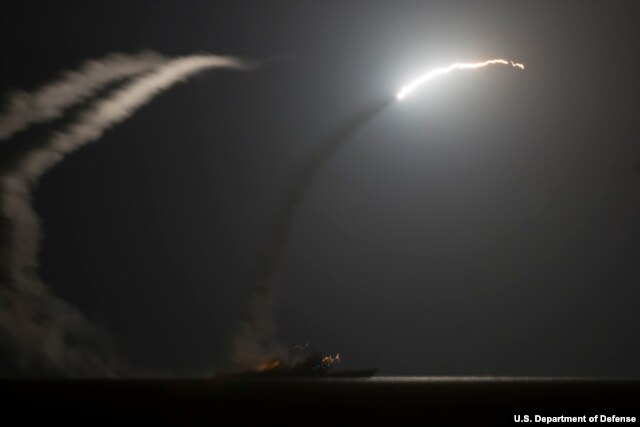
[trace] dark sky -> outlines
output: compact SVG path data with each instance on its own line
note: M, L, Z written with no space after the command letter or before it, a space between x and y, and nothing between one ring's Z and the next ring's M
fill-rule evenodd
M640 4L636 1L261 1L106 1L4 2L0 3L0 94L15 89L31 90L89 59L113 52L135 53L147 48L171 56L206 52L242 56L265 64L251 72L209 71L173 88L93 144L78 151L44 177L34 199L45 230L41 275L54 291L111 334L120 352L139 370L175 374L209 373L227 363L232 335L247 311L247 298L255 282L256 259L268 239L269 226L296 167L344 120L386 97L423 72L455 62L501 57L525 63L525 72L502 66L446 75L375 117L321 169L301 204L284 259L277 317L279 341L290 344L308 342L323 352L341 352L345 368L379 367L385 375L521 375L640 376L640 145L640 28ZM31 138L43 138L65 120L17 136L15 143Z

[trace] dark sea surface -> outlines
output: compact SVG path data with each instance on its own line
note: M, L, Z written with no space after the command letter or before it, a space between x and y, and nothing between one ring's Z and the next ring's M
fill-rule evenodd
M232 425L227 423L219 424L220 419L258 422L277 421L300 425L339 421L369 425L387 424L396 425L415 425L415 419L435 425L514 424L518 415L522 421L527 414L533 423L535 416L613 416L636 417L636 426L640 415L640 381L636 379L603 378L477 377L374 377L370 378L266 379L220 378L208 379L72 380L5 380L0 383L0 400L4 413L14 413L24 420L60 420L84 422L106 422L112 424L135 421L139 423L150 422L177 425Z

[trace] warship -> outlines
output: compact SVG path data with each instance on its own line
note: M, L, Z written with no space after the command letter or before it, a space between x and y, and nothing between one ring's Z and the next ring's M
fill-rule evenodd
M295 354L296 347L299 351L299 346L294 346L287 361L281 358L272 358L262 363L255 368L243 371L218 375L223 377L246 378L366 378L374 376L378 369L346 370L331 370L342 361L340 353L333 355L324 355L316 351L302 357Z

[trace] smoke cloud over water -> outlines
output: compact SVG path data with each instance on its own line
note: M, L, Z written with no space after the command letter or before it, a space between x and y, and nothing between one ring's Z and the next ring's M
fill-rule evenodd
M105 376L118 374L117 360L102 335L77 310L55 296L39 276L39 251L42 235L40 221L32 206L33 192L41 176L59 163L69 154L81 147L100 138L105 131L130 117L136 111L155 97L178 82L204 70L215 68L248 69L248 65L236 58L208 55L196 55L164 60L159 55L148 53L132 57L114 54L101 61L87 63L77 72L68 72L61 81L47 85L37 93L16 95L21 100L11 103L8 111L0 120L0 138L5 138L33 123L52 119L62 114L65 109L86 99L107 84L126 77L138 76L101 99L95 101L81 113L76 121L41 145L28 151L7 171L0 177L0 199L1 211L8 224L3 236L2 283L0 287L0 337L10 340L24 366L40 364L53 371L72 376Z
M310 188L316 175L338 150L343 146L364 126L390 105L392 101L387 100L367 108L343 122L319 144L316 150L298 170L290 182L291 184L284 196L284 201L277 212L269 233L269 241L260 256L255 286L250 298L248 318L241 323L239 330L232 340L231 362L238 367L254 367L270 358L282 356L286 347L276 341L276 330L275 313L283 254L290 239L293 225L300 203Z

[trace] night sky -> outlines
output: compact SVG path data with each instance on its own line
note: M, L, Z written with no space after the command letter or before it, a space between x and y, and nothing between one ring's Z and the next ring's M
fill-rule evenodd
M640 2L630 1L210 1L73 1L0 3L0 95L15 89L30 91L93 58L113 52L136 53L149 49L170 57L204 53L239 56L259 64L253 71L210 70L170 89L98 140L74 153L43 177L33 200L44 229L40 275L51 289L107 334L132 375L208 375L228 366L232 337L246 314L259 262L275 216L299 166L346 120L385 100L391 101L400 87L426 71L453 63L505 57L526 64L525 72L502 66L453 73L432 81L401 102L394 102L359 129L320 169L300 203L283 259L277 311L277 339L286 345L308 342L323 353L342 353L343 369L378 367L381 375L477 375L640 376L640 50ZM72 110L63 118L16 135L0 147L2 163L61 129L78 111ZM41 374L5 357L0 358L2 376Z

